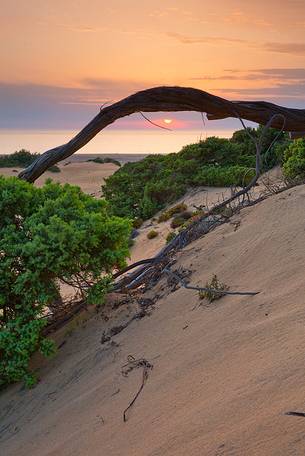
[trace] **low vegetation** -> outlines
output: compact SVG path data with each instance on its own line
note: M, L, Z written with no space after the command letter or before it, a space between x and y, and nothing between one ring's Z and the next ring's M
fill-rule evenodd
M147 234L147 238L151 240L152 239L156 238L159 234L156 230L150 230Z
M0 167L4 168L17 167L24 168L32 164L39 156L39 154L30 152L24 149L15 152L11 154L5 155L0 156ZM56 173L60 172L60 168L56 165L52 165L48 170L48 171Z
M133 222L133 226L135 229L139 229L142 225L144 222L144 220L140 218L136 218L136 220L135 218Z
M61 172L60 168L56 165L51 166L48 170L50 172L57 173Z
M61 303L60 283L64 282L78 289L84 299L91 303L100 303L107 286L112 269L124 266L128 252L128 243L132 224L127 220L109 214L106 202L83 193L78 187L53 183L49 180L41 189L14 177L8 178L0 177L0 354L0 386L23 379L29 386L35 382L35 376L29 369L29 362L32 354L38 350L48 357L54 350L52 342L43 336L43 329L46 323L45 314L49 312L56 312L56 306Z
M305 180L305 139L301 138L303 139L298 139L291 144L287 149L284 154L284 160L283 169L284 175L289 179Z
M187 206L185 203L181 203L176 205L161 213L161 214L158 219L158 223L164 222L169 220L175 215L187 210Z
M175 231L171 231L171 233L170 231L166 237L166 243L170 243L176 236L176 235Z
M89 159L88 158L87 162L92 162L101 164L110 163L114 164L119 167L121 166L121 163L117 160L114 159L110 157L104 157L106 158L99 157L95 157L97 158Z
M192 213L190 211L186 211L182 212L173 218L170 225L173 229L177 228L181 226L188 220L192 218Z
M217 275L213 275L212 279L205 284L205 288L209 289L208 290L199 292L199 295L200 299L207 299L209 303L221 298L224 294L224 292L229 290L229 287L218 279Z
M127 163L106 180L103 190L103 194L111 206L114 214L135 218L139 217L145 220L151 217L167 205L172 203L185 194L189 187L204 186L242 186L250 182L255 174L255 147L248 136L246 131L241 130L234 133L231 139L211 137L203 141L183 147L180 152L166 155L151 155L138 162ZM268 134L264 136L262 163L264 170L271 169L275 164L283 162L283 154L288 142L287 136L282 132L278 138L276 146L269 147L278 135L278 130L269 129ZM249 133L256 137L260 137L262 126L255 129L249 129ZM162 222L166 220L168 214L160 217Z
M5 155L0 156L0 167L26 167L33 163L39 156L39 155L40 154L32 153L24 149L15 152L11 154Z

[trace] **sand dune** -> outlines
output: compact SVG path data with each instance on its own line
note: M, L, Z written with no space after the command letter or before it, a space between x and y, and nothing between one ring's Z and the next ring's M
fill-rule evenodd
M117 166L111 163L103 164L99 164L91 162L80 162L76 161L70 163L67 165L59 164L61 172L59 173L46 172L35 182L39 186L43 185L46 179L50 178L56 182L67 183L80 186L84 192L88 193L95 196L101 196L101 186L104 182L104 179L114 173L118 168ZM16 176L21 168L0 168L0 175L10 176L12 175Z
M121 322L133 309L127 305L119 307L111 320L105 321L102 314L95 314L71 334L66 328L59 337L66 342L52 361L40 362L40 383L30 392L15 384L0 395L1 453L7 456L71 456L154 456L253 455L284 456L305 454L304 419L285 415L288 410L305 411L305 389L304 370L305 336L304 275L305 253L304 245L305 185L272 197L251 208L245 209L232 220L191 245L179 254L177 264L192 271L190 279L193 284L204 284L214 273L232 289L260 291L256 297L227 296L209 305L194 292L180 288L171 293L165 278L145 297L160 296L151 315L132 323L112 339L113 343L101 345L100 340L104 330ZM142 393L130 411L127 422L123 423L122 414L140 387L142 376L141 368L133 370L127 378L121 375L121 367L130 353L137 358L144 357L154 364Z

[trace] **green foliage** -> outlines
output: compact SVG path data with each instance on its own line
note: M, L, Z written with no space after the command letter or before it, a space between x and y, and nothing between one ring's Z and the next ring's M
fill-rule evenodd
M203 167L198 173L194 179L194 184L199 186L204 185L214 186L219 187L227 187L232 185L241 186L247 185L255 175L255 171L254 168L249 168L237 165L225 167L209 166Z
M148 240L149 239L153 239L155 238L160 234L155 230L150 230L147 235Z
M176 236L176 234L173 230L171 233L170 231L166 237L166 243L168 243L172 241Z
M188 187L202 185L235 185L241 184L245 175L250 176L248 165L236 165L236 161L241 161L242 151L241 146L228 140L214 137L185 147L178 153L174 154L149 156L138 162L125 164L111 176L106 179L106 183L103 187L103 194L116 215L134 217L149 218L169 204L175 201L185 193ZM251 166L256 163L253 156Z
M133 224L133 228L138 229L141 227L144 222L145 221L141 218L136 218L135 220L134 218Z
M166 155L151 155L138 162L126 164L107 179L103 189L103 194L116 215L147 219L185 194L186 190L190 187L203 186L242 186L248 184L255 174L255 146L244 129L234 133L231 139L211 137L203 141L183 147L180 152ZM279 134L276 145L267 150L279 133L276 129L269 129L264 136L262 144L262 158L263 170L271 169L275 164L281 163L283 151L289 143L287 135L283 133ZM261 135L264 127L260 126L256 129L249 129L250 133L258 139ZM172 217L167 211L159 217L159 222L168 220Z
M186 211L182 212L173 218L170 225L173 229L177 228L185 224L186 221L192 218L192 213L190 211Z
M99 157L95 157L97 158L89 159L88 158L87 162L92 162L101 164L110 163L114 164L119 167L121 167L121 163L117 160L114 159L110 157L104 157L106 158Z
M20 150L8 155L4 155L0 156L0 167L26 167L33 163L39 156L39 154L32 153L24 149Z
M60 168L56 165L54 165L49 168L48 169L49 172L57 173L61 172Z
M4 155L0 156L0 168L11 167L19 167L24 168L32 164L39 156L39 154L30 152L24 149L20 150L8 155ZM56 164L47 169L49 171L55 173L59 173L60 169Z
M176 218L175 216L171 222L170 226L174 229L179 227L183 225L185 223L185 219L180 216L176 216Z
M305 139L301 138L296 140L289 146L284 155L284 159L283 170L285 176L290 179L299 179L303 180L305 177Z
M224 294L223 292L228 291L229 287L225 284L219 281L217 275L213 275L211 281L207 282L205 286L208 290L206 291L199 292L199 295L200 299L207 299L209 303L221 298Z
M92 285L82 288L90 303L99 303L109 283L109 275L114 267L123 267L128 253L128 242L131 226L129 221L110 215L106 203L83 193L78 187L67 185L62 186L49 181L41 189L14 177L8 178L0 177L0 355L0 386L5 384L23 379L28 385L32 385L35 379L28 366L32 354L38 350L48 357L53 351L53 343L43 336L42 331L45 324L44 313L59 297L59 281L63 280L72 284L82 283Z
M269 128L264 134L262 141L262 170L266 171L281 163L281 146L284 145L284 150L289 145L290 141L287 133L271 128ZM255 146L244 129L234 132L231 141L238 144L242 147L244 155L244 166L250 157L255 155ZM251 128L247 129L250 134L257 139L261 138L263 132L265 127L261 125L257 129Z
M186 211L187 207L188 206L184 203L180 203L170 208L166 211L162 212L158 219L158 223L164 222L169 220L169 219L173 217L173 215Z

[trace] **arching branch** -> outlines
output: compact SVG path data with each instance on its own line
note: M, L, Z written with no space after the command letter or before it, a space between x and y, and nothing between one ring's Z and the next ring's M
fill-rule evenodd
M232 101L213 95L198 89L181 87L157 87L138 92L120 101L109 106L104 106L98 114L73 138L67 143L47 151L40 156L34 163L20 173L19 177L28 181L33 182L46 171L49 167L70 156L84 146L103 129L120 118L139 112L164 112L187 111L206 112L208 120L222 119L230 117L240 118L266 125L271 117L275 116L271 126L278 129L282 129L282 121L279 117L285 117L286 121L285 127L286 131L304 131L305 123L305 110L282 107L268 102Z

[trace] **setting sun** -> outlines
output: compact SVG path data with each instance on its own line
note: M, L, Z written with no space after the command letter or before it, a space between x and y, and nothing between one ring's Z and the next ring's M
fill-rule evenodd
M173 123L172 122L172 119L164 119L164 123L169 124Z

